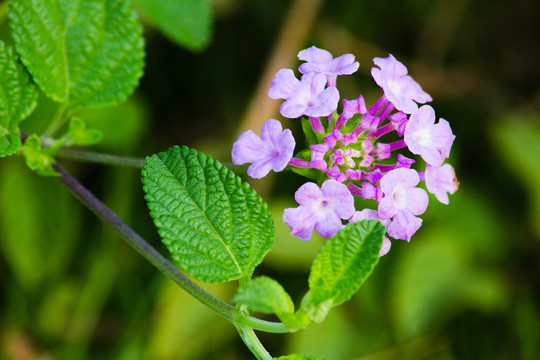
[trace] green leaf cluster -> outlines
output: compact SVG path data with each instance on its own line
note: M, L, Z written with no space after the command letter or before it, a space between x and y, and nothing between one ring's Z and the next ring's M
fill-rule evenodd
M42 136L30 135L23 151L26 162L30 168L45 176L56 175L52 167L56 150L62 145L93 145L101 140L102 134L98 129L87 129L85 123L81 118L72 116L74 111L82 107L98 107L116 105L125 100L135 89L143 72L144 44L141 25L129 0L9 0L9 23L16 50L24 67L18 62L18 58L11 49L0 43L0 80L2 89L0 97L0 156L12 155L21 149L19 123L29 116L37 105L37 92L32 80L46 96L59 104L56 114L52 116L49 126ZM70 117L69 129L61 139L52 137Z
M326 316L331 308L339 305L349 300L358 290L373 270L379 259L379 253L385 231L384 226L378 221L371 220L349 224L335 235L322 247L313 264L309 278L309 290L304 299L299 310L295 314L290 297L281 286L275 281L266 277L260 277L255 279L239 289L233 300L238 304L246 305L252 310L263 313L274 314L292 331L305 327L312 322L321 322Z

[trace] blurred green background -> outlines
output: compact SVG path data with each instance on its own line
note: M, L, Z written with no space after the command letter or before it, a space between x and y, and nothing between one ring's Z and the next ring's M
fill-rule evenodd
M300 124L282 119L276 110L280 103L266 97L270 79L279 68L298 66L296 52L314 44L337 56L352 52L361 63L359 73L337 80L342 97L352 99L362 92L369 105L382 94L369 76L373 57L393 54L432 97L437 116L449 120L456 138L449 162L454 165L461 187L445 207L432 198L422 227L409 244L397 240L361 290L350 302L332 311L326 321L293 335L259 335L273 356L296 352L322 356L329 360L358 359L540 359L540 53L540 3L536 0L406 0L399 2L351 0L335 1L309 0L211 0L211 38L193 43L174 37L174 16L168 28L154 19L149 0L133 0L144 17L147 56L145 74L135 95L126 103L114 108L82 111L80 116L105 133L104 141L93 150L142 157L165 150L173 145L188 145L228 163L232 144L240 132L252 127L256 132L267 118L278 118L299 135ZM231 325L192 299L152 267L68 193L56 179L39 177L26 168L20 156L0 160L0 359L252 359ZM304 179L284 172L252 183L269 204L278 229L274 248L256 272L278 279L298 303L307 289L308 268L322 240L305 243L290 236L280 217L283 209L293 205L292 195ZM139 171L65 161L64 165L133 228L165 254L144 202ZM40 131L56 107L42 95L36 112L21 126L28 131ZM203 286L224 300L230 300L237 284ZM9 39L3 2L0 38ZM208 15L196 14L189 17L196 27Z

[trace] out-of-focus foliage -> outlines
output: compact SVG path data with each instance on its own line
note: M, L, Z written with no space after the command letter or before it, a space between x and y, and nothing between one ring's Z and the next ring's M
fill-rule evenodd
M161 31L169 38L178 44L192 50L201 50L207 46L211 38L212 20L210 4L207 0L133 0L134 5L141 15L146 20Z
M540 114L528 115L508 115L493 126L491 130L493 136L493 140L504 167L511 171L513 176L526 187L527 191L531 195L526 204L530 223L540 237L540 155Z
M361 63L359 73L339 80L345 98L351 99L361 91L369 104L376 100L375 89L368 87L372 57L393 54L406 64L411 75L433 96L438 116L449 121L456 137L451 159L461 185L446 207L432 199L421 230L407 243L396 240L352 301L332 310L325 321L291 335L261 335L261 340L273 356L295 353L316 355L328 360L367 359L536 359L540 357L540 214L538 184L540 81L539 4L534 0L420 0L396 2L344 0L324 2L306 36L299 40L287 32L291 50L280 59L295 62L297 51L313 45L329 50L335 56L352 52ZM0 358L15 359L57 358L62 359L252 359L230 324L189 297L159 273L86 210L53 178L42 179L23 166L21 157L0 160L0 284ZM174 145L188 145L227 163L230 159L230 150L257 85L293 2L284 0L268 1L212 0L215 17L212 43L202 52L194 54L154 32L147 38L145 75L135 97L118 107L97 110L82 108L76 112L90 127L100 129L105 136L95 150L139 156L162 152ZM295 206L291 196L303 180L291 174L279 174L266 180L251 181L268 203L276 226L276 243L254 275L266 275L281 282L297 307L306 293L309 265L323 243L318 236L305 243L290 235L280 216L285 207ZM145 204L138 171L67 162L66 166L100 198L164 254ZM42 131L57 108L44 94L40 94L37 109L20 127L29 133ZM236 289L233 284L214 286L208 290L229 302ZM5 14L0 33L7 44L11 44ZM301 132L301 123L283 122L297 134ZM294 22L302 27L301 17Z

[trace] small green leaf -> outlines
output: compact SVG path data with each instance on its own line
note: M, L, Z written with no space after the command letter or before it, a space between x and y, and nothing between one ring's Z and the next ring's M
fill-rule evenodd
M251 276L254 269L272 247L274 232L273 222L265 204L257 193L232 172L213 159L192 149L175 146L166 152L148 157L142 171L143 185L151 215L163 241L180 267L197 279L208 282L223 282Z
M259 312L268 314L289 313L294 312L294 305L290 297L280 284L276 281L263 275L252 280L245 286L239 288L237 293L232 300L236 303L249 306L253 310Z
M309 118L303 117L302 116L301 121L302 129L305 135L306 147L309 147L309 145L318 144L319 142L317 137L314 131Z
M0 157L12 155L22 147L18 124L26 118L34 109L37 103L37 92L34 85L30 83L29 77L10 47L6 46L4 42L0 41Z
M207 46L210 40L211 35L212 19L210 6L207 0L134 0L134 4L144 19L157 28L173 41L180 45L192 50L200 50Z
M385 229L379 221L370 220L349 224L335 235L322 247L313 264L309 278L309 285L310 289L302 305L302 310L308 313L312 320L318 322L322 321L330 309L347 301L354 295L373 270L379 259L379 253Z
M255 311L267 314L274 314L290 329L297 329L305 327L306 324L302 323L301 319L297 319L294 314L294 305L289 295L278 282L265 276L262 276L252 280L246 285L239 288L237 293L233 298L233 302L239 304L246 305L251 309Z
M342 127L341 132L344 134L350 134L359 124L362 119L361 115L359 114L355 114L352 118L348 120L344 126Z
M102 106L116 104L126 99L134 90L142 73L144 55L142 29L128 0L10 0L9 20L16 46L22 60L43 92L56 101L69 104L73 108L84 105L89 106Z
M292 355L282 356L278 358L274 358L274 359L279 360L324 360L323 358L315 356L307 355L306 355L290 354Z
M59 174L52 168L55 163L55 160L53 156L62 144L61 141L53 146L46 148L42 148L42 142L36 134L32 134L26 140L23 147L23 154L28 167L40 175L45 176L58 176Z
M92 128L87 130L86 123L81 118L77 117L73 117L70 121L68 133L64 137L64 145L81 145L86 146L95 144L101 141L103 134L100 130Z

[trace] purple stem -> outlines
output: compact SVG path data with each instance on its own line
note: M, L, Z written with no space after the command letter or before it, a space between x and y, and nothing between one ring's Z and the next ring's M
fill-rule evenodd
M346 185L349 190L351 193L353 195L362 197L363 192L361 188L353 184L354 183L350 183Z
M388 101L384 94L375 104L371 106L367 113L371 115L372 116L376 116L377 113L386 105Z
M318 117L315 117L309 116L312 127L315 132L324 133L324 129Z
M394 130L395 130L395 124L391 122L387 124L370 133L368 137L371 138L378 138Z
M386 106L381 112L378 117L379 117L381 122L395 109L394 105L392 103L388 102Z
M338 118L336 122L335 128L338 130L342 130L341 129L346 123L348 119L342 113Z
M393 151L398 149L403 148L407 146L404 139L388 144L390 145L390 151Z
M288 164L295 167L300 168L307 168L308 166L308 161L306 160L292 157Z

